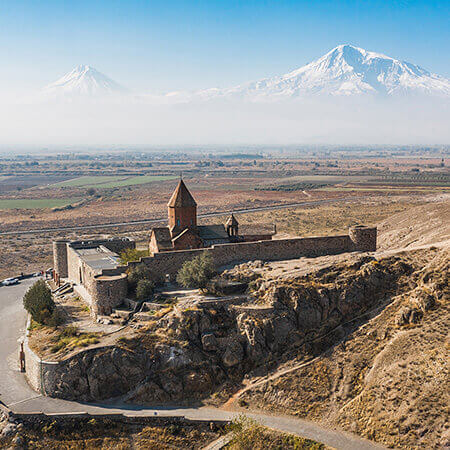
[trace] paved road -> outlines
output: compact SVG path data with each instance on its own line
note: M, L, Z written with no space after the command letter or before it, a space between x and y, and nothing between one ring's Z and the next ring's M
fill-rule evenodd
M4 287L0 287L0 400L16 412L40 412L49 413L87 412L93 414L118 412L131 416L184 416L189 418L207 420L227 420L235 417L238 413L207 407L178 407L174 406L148 407L118 403L106 403L89 404L42 397L30 388L19 371L18 364L18 342L25 330L26 317L22 305L22 297L26 290L36 279L23 280L19 285ZM245 414L254 418L264 425L282 431L296 434L307 438L314 439L337 449L360 450L381 449L382 447L351 434L326 428L309 421L289 417L250 413Z
M155 219L147 219L135 221L86 225L80 226L80 225L61 227L56 227L36 229L20 230L0 232L0 236L5 235L37 234L58 231L81 230L130 226L144 224L156 224L166 222L168 218L157 218ZM238 209L200 214L198 214L198 218L205 218L225 215L233 213L237 214L283 209L294 207L309 206L346 201L356 201L369 197L367 196L361 196L357 197L350 197L310 201L286 204L251 208Z

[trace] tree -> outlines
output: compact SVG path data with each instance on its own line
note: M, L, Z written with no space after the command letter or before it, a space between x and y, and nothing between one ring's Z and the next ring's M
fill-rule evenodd
M149 256L149 251L147 250L139 250L135 248L129 248L127 249L126 249L120 253L120 261L122 264L126 264L129 262L134 261L138 261L143 257Z
M149 298L153 293L154 289L154 283L150 280L146 279L142 279L137 283L136 294L136 299L139 300L145 300Z
M206 288L208 283L215 274L214 264L211 256L206 252L203 253L189 261L185 262L177 274L177 282L187 288L198 288L202 289Z
M141 263L130 269L128 273L128 282L130 291L135 291L140 280L151 280L151 273L148 268L145 264Z
M43 324L50 324L55 311L56 306L52 297L51 291L44 280L39 280L28 289L23 298L23 306L36 322Z

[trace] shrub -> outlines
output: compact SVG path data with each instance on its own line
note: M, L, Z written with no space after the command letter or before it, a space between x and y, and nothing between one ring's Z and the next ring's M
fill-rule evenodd
M177 275L177 282L187 288L196 288L205 289L208 283L215 274L215 270L211 256L204 251L201 255L197 256L191 260L184 263Z
M151 274L149 270L145 264L142 263L129 270L128 275L128 282L130 291L135 291L137 287L139 281L144 280L148 280L151 278Z
M136 294L136 296L137 300L145 300L149 298L153 293L154 289L154 284L151 280L143 279L137 283Z
M33 320L41 324L49 324L54 325L53 321L57 322L55 309L56 307L52 297L51 291L46 284L44 280L38 280L35 284L28 289L23 298L23 304L28 313L32 315Z

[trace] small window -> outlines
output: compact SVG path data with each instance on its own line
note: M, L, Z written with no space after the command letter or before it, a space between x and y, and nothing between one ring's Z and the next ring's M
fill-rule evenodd
M177 226L180 226L180 219L177 219L176 224L177 222Z

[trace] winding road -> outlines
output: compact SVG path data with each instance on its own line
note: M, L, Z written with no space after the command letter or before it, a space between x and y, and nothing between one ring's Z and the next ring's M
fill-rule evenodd
M22 297L26 290L36 279L23 280L19 285L0 287L0 400L12 410L16 412L42 412L47 414L87 412L91 414L122 413L128 416L174 416L205 420L229 420L236 416L240 413L209 407L182 407L172 406L150 407L114 402L86 403L43 397L31 389L20 372L18 362L18 354L19 342L25 331L26 316L22 306ZM382 449L383 447L352 434L338 430L333 430L309 421L290 417L245 411L246 415L253 418L265 426L284 432L291 433L321 442L336 449L355 450L366 450Z

